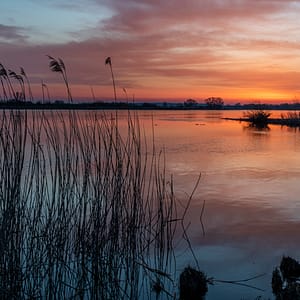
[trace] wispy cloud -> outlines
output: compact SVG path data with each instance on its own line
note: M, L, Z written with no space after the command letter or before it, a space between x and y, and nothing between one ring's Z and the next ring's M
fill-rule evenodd
M2 24L0 24L0 39L2 40L18 42L26 41L27 35L23 33L25 32L24 28L19 27L15 26L9 26Z

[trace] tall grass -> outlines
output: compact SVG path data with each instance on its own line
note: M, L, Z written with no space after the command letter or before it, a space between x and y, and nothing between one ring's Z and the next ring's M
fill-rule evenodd
M108 114L100 113L90 113L83 116L73 111L61 113L50 112L2 111L0 122L0 287L0 299L152 299L163 295L167 298L175 298L176 289L172 275L174 271L175 259L173 242L177 224L183 220L177 214L172 178L168 180L164 166L164 155L156 152L154 144L147 142L142 133L138 117L128 114L127 119L126 130L121 130L117 121Z
M298 111L292 111L284 114L281 114L281 119L285 125L292 127L299 127L300 125L300 112Z

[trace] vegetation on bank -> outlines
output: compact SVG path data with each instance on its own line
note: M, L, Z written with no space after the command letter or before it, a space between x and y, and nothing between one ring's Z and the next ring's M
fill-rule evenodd
M267 126L268 124L269 118L271 115L271 113L267 111L261 109L259 110L255 110L244 113L244 117L254 126L259 128L263 128Z
M291 111L281 115L282 122L286 125L292 127L299 127L300 125L300 112L295 111Z
M282 114L280 118L270 118L271 114L271 112L260 109L249 111L245 113L244 114L242 118L223 118L226 120L231 120L249 123L251 127L255 127L259 129L267 128L269 124L270 125L278 125L292 127L300 127L300 113L296 111L293 111Z

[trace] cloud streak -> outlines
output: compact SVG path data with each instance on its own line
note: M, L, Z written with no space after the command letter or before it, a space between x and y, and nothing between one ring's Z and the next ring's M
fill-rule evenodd
M9 41L19 42L23 42L26 40L27 36L23 34L24 30L24 29L20 27L14 26L9 26L2 24L0 24L0 40Z

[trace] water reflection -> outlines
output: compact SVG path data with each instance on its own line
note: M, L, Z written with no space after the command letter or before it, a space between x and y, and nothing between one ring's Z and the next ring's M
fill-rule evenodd
M224 111L222 110L204 110L203 113L206 119L207 118L210 118L219 119L217 118L221 119L223 117L224 113Z
M209 121L214 123L218 123L222 122L222 118L224 117L224 112L221 110L205 110L204 113L204 117L209 120Z
M246 124L248 125L244 125L243 128L245 131L249 131L251 133L256 134L254 135L259 134L259 135L262 134L266 133L270 131L270 127L268 125L262 126L258 126L254 124Z
M191 241L193 248L202 268L208 275L227 280L245 278L264 273L268 275L255 281L255 285L266 290L264 293L235 286L218 285L210 287L207 299L228 299L255 298L261 295L265 298L272 298L271 285L271 274L283 254L298 258L299 243L297 239L300 222L299 182L300 176L300 138L297 131L273 125L265 128L252 127L235 121L225 121L222 117L239 117L243 113L239 111L196 111L187 116L177 111L176 116L177 122L172 122L172 115L160 120L160 125L156 133L156 142L166 150L167 163L166 168L169 173L174 175L175 193L181 201L185 201L187 193L193 189L197 176L201 172L202 178L187 216ZM189 263L193 266L194 260L184 246L179 252L182 253L181 267ZM203 236L199 218L204 200L206 204L203 219L206 234ZM206 126L196 126L187 120L201 120Z

